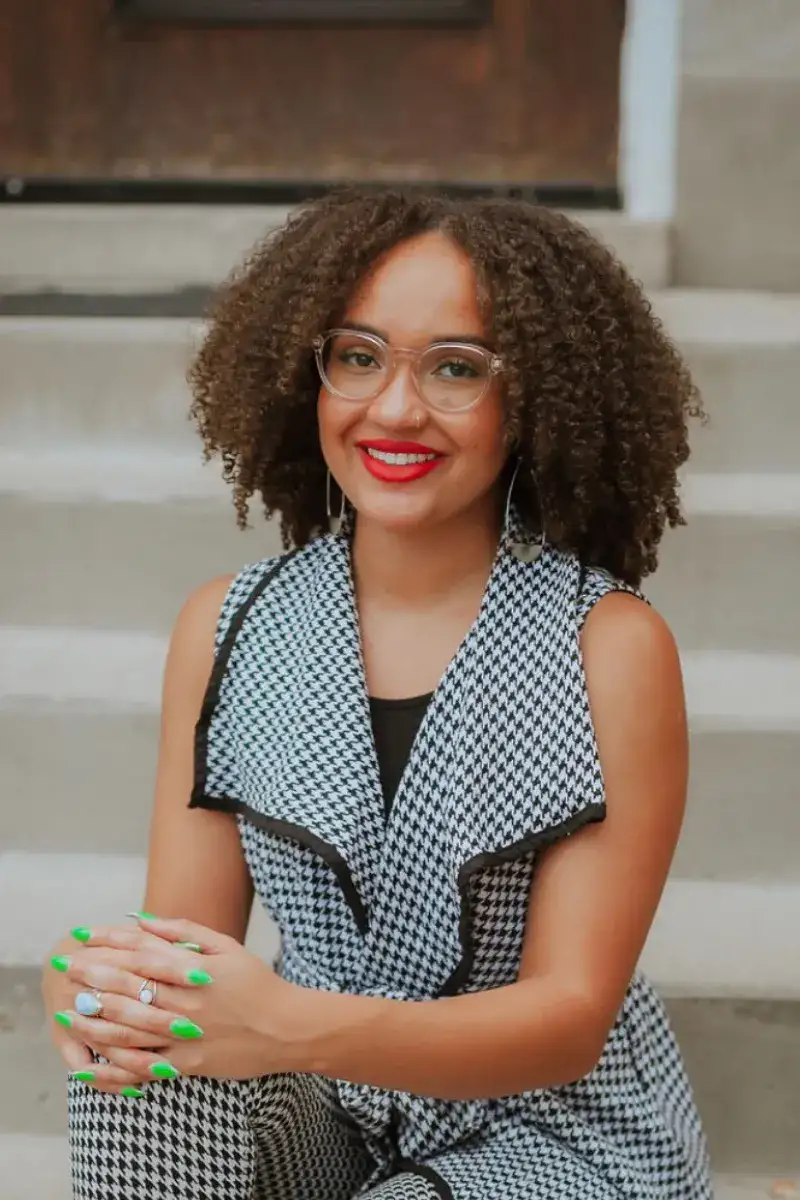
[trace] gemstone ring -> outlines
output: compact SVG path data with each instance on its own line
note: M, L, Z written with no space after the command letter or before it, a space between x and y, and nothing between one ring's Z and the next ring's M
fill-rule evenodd
M151 1006L155 1005L157 996L157 985L155 981L147 979L143 981L138 991L137 998L143 1005Z
M75 1010L81 1015L90 1018L101 1017L103 1010L103 1001L100 993L96 988L91 992L80 992L76 995L75 1002Z

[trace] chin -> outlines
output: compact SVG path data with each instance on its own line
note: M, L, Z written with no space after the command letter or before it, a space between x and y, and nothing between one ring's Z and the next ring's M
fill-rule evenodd
M372 497L354 505L357 517L370 524L384 528L387 532L400 533L410 533L429 525L435 520L435 511L429 502L421 503L418 498L389 495L379 499Z

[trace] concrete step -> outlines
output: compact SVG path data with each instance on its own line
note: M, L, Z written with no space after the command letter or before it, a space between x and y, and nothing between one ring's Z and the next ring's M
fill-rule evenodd
M43 206L5 206L0 212L0 295L50 292L124 294L177 292L188 287L217 284L256 241L283 224L291 210L285 206L147 205L51 205ZM631 271L649 287L667 287L671 263L671 233L667 223L636 221L622 213L591 211L571 213L614 249Z
M167 631L188 592L204 580L280 551L278 523L267 524L254 506L253 528L243 532L236 527L229 491L222 485L217 464L205 466L183 453L137 450L0 451L0 541L6 569L0 579L0 622ZM666 534L659 572L645 583L646 593L667 618L684 650L724 649L800 653L800 629L792 601L800 552L800 471L795 475L690 475L683 486L689 526Z
M197 449L197 437L187 419L188 397L183 380L192 350L203 330L198 323L166 318L5 318L0 318L0 442L7 447L124 444ZM776 296L753 293L672 291L653 294L654 306L682 347L702 389L711 420L707 427L693 429L693 469L702 471L789 472L800 470L800 422L797 417L796 380L800 371L800 296Z
M56 1135L8 1134L0 1137L0 1173L5 1181L4 1200L71 1200L67 1139ZM715 1182L715 1200L797 1200L800 1195L800 1185L790 1178L778 1179L768 1176L759 1177L727 1175L718 1177ZM795 1175L800 1178L800 1170Z
M144 852L158 740L158 705L165 644L163 636L83 629L5 627L0 633L0 794L13 799L0 809L0 845L23 850ZM689 810L674 872L677 878L697 880L763 881L800 883L798 781L800 777L800 656L717 653L684 654L684 667L692 733L692 775Z

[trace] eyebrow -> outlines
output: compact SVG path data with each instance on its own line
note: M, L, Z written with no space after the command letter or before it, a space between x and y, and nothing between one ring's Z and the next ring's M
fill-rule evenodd
M490 351L494 348L489 341L480 335L460 333L460 334L439 335L427 344L433 346L444 343L476 344ZM372 335L379 338L389 345L390 341L385 332L368 325L349 321L343 321L343 328Z

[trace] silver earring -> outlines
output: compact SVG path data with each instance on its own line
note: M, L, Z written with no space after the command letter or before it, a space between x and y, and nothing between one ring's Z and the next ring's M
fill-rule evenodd
M518 459L513 472L507 495L504 522L504 529L508 542L508 549L511 555L520 562L527 564L533 563L540 557L545 545L544 531L542 531L541 541L537 543L523 540L519 535L520 530L516 520L512 530L511 513L511 501L513 489L522 461Z
M326 484L326 499L327 515L329 530L332 535L336 536L340 534L344 522L346 501L343 490L341 496L340 512L338 516L333 515L331 505L331 473L328 469Z

